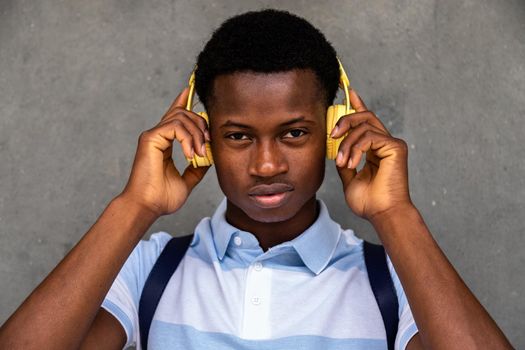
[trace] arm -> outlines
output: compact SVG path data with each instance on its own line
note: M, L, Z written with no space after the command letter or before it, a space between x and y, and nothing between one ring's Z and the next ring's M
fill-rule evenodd
M412 207L394 209L378 215L371 221L388 253L403 286L419 331L419 335L424 348L453 349L508 349L512 348L500 329L462 280L434 240L417 209Z
M401 281L418 328L420 332L409 342L408 349L434 348L455 349L476 349L480 348L501 349L510 349L511 345L493 320L464 283L432 237L420 214L411 201L408 188L408 148L404 141L393 137L375 115L368 110L355 91L350 90L350 101L356 112L341 119L332 133L332 137L340 137L349 132L341 144L336 162L339 174L342 179L346 202L353 212L371 222L384 246ZM358 173L355 169L364 153L366 157L365 165Z
M0 348L76 348L87 332L100 307L104 297L120 269L142 235L156 219L154 214L121 198L117 198L112 201L92 227L60 263L27 299L2 327L0 335Z
M124 345L125 333L114 317L100 309L103 300L124 263L145 232L158 217L178 210L184 203L193 188L203 177L208 168L187 168L180 176L171 157L173 139L182 142L184 153L189 157L194 149L201 150L205 134L205 121L197 115L184 110L189 90L185 89L177 98L157 126L141 134L129 181L121 194L111 201L96 222L77 244L22 304L0 329L0 349L51 349L78 348L85 339L90 344L98 344L95 348Z

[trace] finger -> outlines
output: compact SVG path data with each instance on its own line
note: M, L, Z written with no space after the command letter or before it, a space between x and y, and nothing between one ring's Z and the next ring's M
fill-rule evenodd
M350 183L355 177L357 173L356 169L351 169L344 167L336 167L339 174L342 180L343 186L343 188L347 188Z
M191 134L183 124L178 120L174 120L172 124L174 124L175 137L180 144L184 154L186 158L190 158L194 157L195 153L195 149L193 146L193 138Z
M172 103L168 110L165 114L161 119L161 121L165 120L175 109L180 107L184 109L186 106L187 101L189 94L189 87L185 87L179 94Z
M343 117L338 121L331 134L331 137L336 138L342 137L343 135L351 129L356 127L363 123L367 123L375 127L383 132L387 135L391 135L390 134L384 125L374 113L370 111L363 112L358 112L347 115Z
M349 91L350 103L352 107L352 108L356 110L356 112L363 112L368 110L366 106L360 97L354 89L350 89Z
M182 114L183 115L190 119L194 123L196 124L198 128L202 131L206 138L209 142L209 136L208 125L205 119L200 115L191 111L183 109L178 108L166 115L165 119L160 122L159 125L166 123L175 118L179 118Z
M163 125L171 122L174 120L178 120L182 122L182 123L192 136L193 138L193 147L199 155L204 156L206 155L205 141L209 141L210 139L208 129L202 129L206 127L206 122L201 116L197 115L192 116L188 111L184 111L179 109L177 113L168 118L159 125Z
M175 139L180 142L184 155L188 158L192 158L194 155L194 150L192 141L193 139L190 133L185 127L180 120L176 119L170 122L157 127L149 131L153 134L152 138L151 138L154 143L155 147L165 152L172 144Z
M205 156L206 154L205 142L210 142L211 140L210 133L208 129L208 124L205 119L201 116L197 114L190 111L178 109L178 112L161 123L168 123L172 120L177 119L181 120L194 138L194 146L200 155Z
M379 129L374 126L367 123L361 123L346 136L341 143L338 150L338 154L336 158L336 163L338 167L347 167L349 163L350 158L354 156L351 153L352 148L357 141L362 137L362 135L368 132L375 132L382 135L386 136L383 131Z
M194 148L199 155L204 156L206 155L205 141L205 137L203 131L196 124L191 118L184 114L179 119L183 124L188 132L191 134L192 139Z
M389 155L389 150L386 149L382 152L378 152L383 148L388 145L394 146L389 149L391 150L397 147L395 139L379 133L372 131L366 131L361 137L351 148L351 156L349 159L347 167L351 169L356 167L359 163L363 155L367 153L368 151L372 151L379 160Z
M371 151L367 151L369 152L366 152L366 162L370 163L376 167L377 168L379 168L380 162L381 159ZM358 162L357 164L359 164Z
M184 181L189 191L191 191L202 179L210 167L211 166L200 167L194 168L191 164L186 167L186 168L183 173L182 178Z

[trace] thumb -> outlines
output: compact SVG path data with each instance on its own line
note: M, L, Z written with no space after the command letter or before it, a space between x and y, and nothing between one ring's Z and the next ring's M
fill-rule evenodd
M363 112L368 110L366 106L363 101L354 89L350 89L349 91L350 103L353 109L357 111L358 112Z
M189 192L191 192L194 187L200 182L208 170L211 166L200 167L194 168L193 165L189 164L184 171L182 175L182 178L186 185Z
M175 99L171 106L170 105L169 111L170 111L178 107L185 108L186 108L186 106L189 94L189 87L185 87L179 94Z

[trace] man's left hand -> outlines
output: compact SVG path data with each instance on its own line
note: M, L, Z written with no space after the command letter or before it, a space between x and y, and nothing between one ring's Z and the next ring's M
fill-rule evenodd
M340 145L336 163L339 174L342 179L346 202L355 214L371 221L376 215L385 213L391 210L413 205L410 198L408 187L408 171L407 167L408 149L406 142L400 139L392 137L388 131L375 114L368 109L355 91L350 89L350 103L356 112L345 116L340 119L332 132L332 137L336 138L343 137L348 131L348 134ZM364 153L366 156L366 161L364 166L358 173L356 169Z

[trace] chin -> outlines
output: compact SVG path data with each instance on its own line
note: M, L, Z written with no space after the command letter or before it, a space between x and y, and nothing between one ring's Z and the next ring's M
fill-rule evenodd
M252 212L243 210L248 217L255 221L263 223L274 223L286 221L294 217L298 212L289 212L291 211L284 208L273 208L271 209L259 209Z
M284 222L292 219L297 216L309 201L310 200L295 198L291 198L281 205L273 208L264 208L254 204L249 200L240 202L238 208L249 218L254 221L262 223L275 223Z

